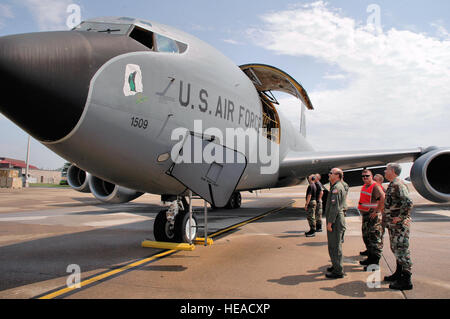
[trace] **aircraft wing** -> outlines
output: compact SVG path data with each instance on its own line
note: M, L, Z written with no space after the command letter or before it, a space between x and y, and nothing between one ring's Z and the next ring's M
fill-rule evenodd
M388 163L393 162L414 162L418 157L424 153L424 149L420 148L411 148L413 149L391 150L365 151L306 152L298 152L292 151L287 154L280 164L279 178L280 184L291 184L294 179L301 179L313 173L327 174L331 168L338 167L345 171L348 170L362 169L368 167L384 166ZM348 184L354 184L349 182L348 174L344 173L344 178ZM358 171L358 182L362 184L360 176Z

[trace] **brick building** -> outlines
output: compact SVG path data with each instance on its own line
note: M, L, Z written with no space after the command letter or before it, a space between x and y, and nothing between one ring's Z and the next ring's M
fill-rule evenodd
M42 170L37 167L33 165L29 165L29 171L28 169L29 179L29 183L40 183L59 184L61 180L61 172L52 170ZM17 176L21 178L25 182L26 163L25 161L9 158L4 157L0 157L0 170L14 170L18 171Z

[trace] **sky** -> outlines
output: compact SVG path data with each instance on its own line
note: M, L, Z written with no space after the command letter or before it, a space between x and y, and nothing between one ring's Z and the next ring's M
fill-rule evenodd
M408 0L384 1L369 0L292 1L282 0L182 0L99 1L43 0L3 0L0 4L0 36L30 32L65 30L78 21L100 16L126 16L146 19L175 27L193 35L215 47L238 65L250 63L264 63L280 68L300 82L307 91L315 109L306 112L307 138L316 150L361 150L398 149L422 146L450 146L450 28L450 0ZM0 114L0 156L25 160L28 135ZM56 169L63 166L65 161L32 138L30 163L44 169ZM300 112L299 102L289 96L279 94L280 110L298 127Z

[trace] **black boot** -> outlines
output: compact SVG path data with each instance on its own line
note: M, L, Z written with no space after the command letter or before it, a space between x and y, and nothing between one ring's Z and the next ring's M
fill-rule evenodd
M308 237L315 237L315 230L311 229L309 232L305 233L305 236Z
M389 285L390 290L391 289L400 290L411 290L413 287L411 280L411 273L407 271L402 271L399 279Z
M399 263L398 260L397 262L396 271L390 276L385 276L383 281L394 282L400 278L400 274L402 273L402 267Z
M368 259L369 264L365 266L364 267L364 271L367 271L368 267L372 265L376 265L379 266L379 263L380 257L373 255L371 255L371 259Z
M373 260L373 257L369 252L368 255L367 259L363 260L359 262L361 264L359 265L363 265L365 266L370 265L372 260Z

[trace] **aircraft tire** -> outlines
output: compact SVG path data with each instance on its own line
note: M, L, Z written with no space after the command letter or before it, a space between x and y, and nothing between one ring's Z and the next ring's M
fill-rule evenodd
M235 209L240 207L241 205L242 200L240 192L234 192L231 197L229 201L225 207L228 209Z
M235 200L235 207L232 208L240 208L242 203L242 198L240 192L235 192L237 193L232 194L235 195L236 199Z
M156 241L167 242L176 242L175 229L171 230L170 228L170 224L167 220L166 215L167 209L163 210L161 210L157 215L154 222L153 230L154 236Z
M180 211L177 215L175 219L175 225L174 229L175 237L175 242L189 243L188 233L189 235L189 212L187 211ZM192 242L197 236L197 227L198 223L196 218L194 214L192 214L192 221L193 219L191 238Z

